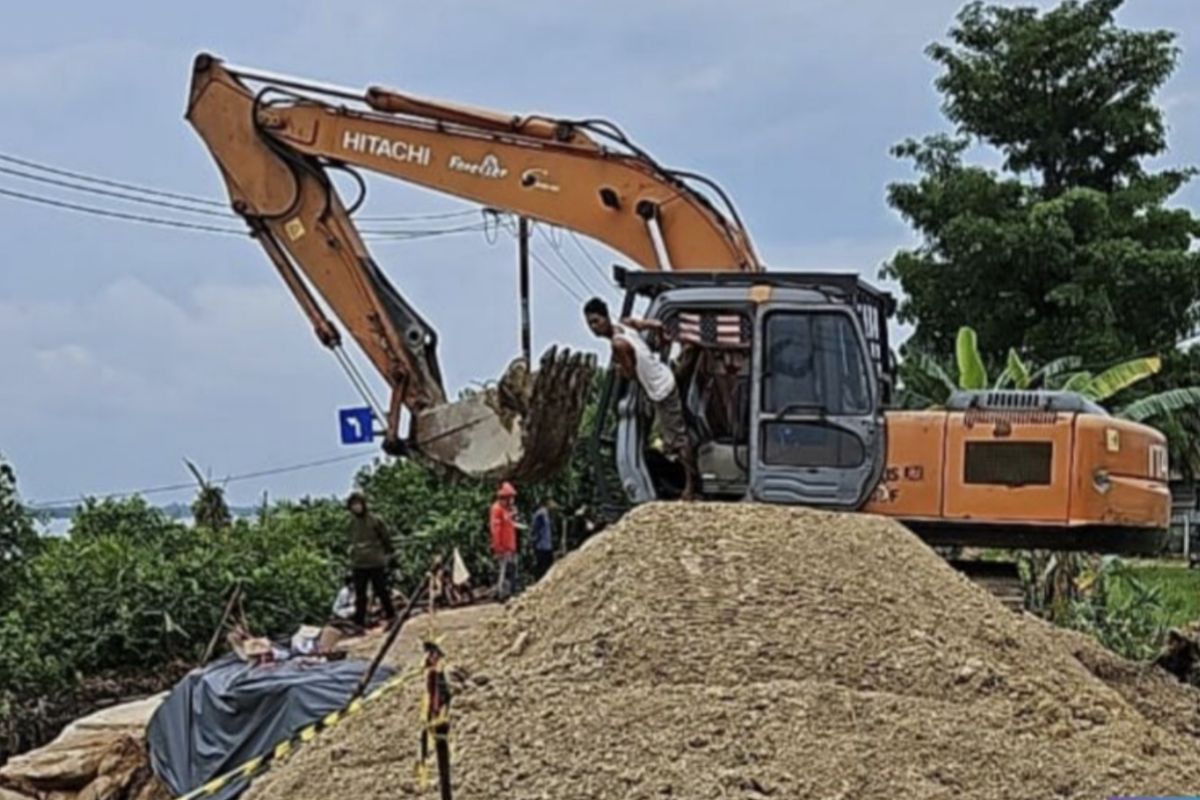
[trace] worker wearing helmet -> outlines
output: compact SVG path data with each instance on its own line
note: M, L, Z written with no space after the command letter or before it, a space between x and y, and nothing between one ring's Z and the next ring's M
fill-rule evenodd
M369 513L365 496L360 492L355 491L347 498L347 506L351 516L348 532L350 543L350 562L355 600L353 621L360 627L365 627L368 602L366 586L370 585L377 599L381 603L385 618L389 623L395 619L396 614L388 583L388 563L394 553L394 545L384 523L374 514Z
M497 490L496 499L491 507L489 519L489 527L492 552L496 562L498 575L495 593L497 598L502 601L507 599L514 591L516 579L517 557L517 524L515 518L515 499L518 493L512 483L504 482Z

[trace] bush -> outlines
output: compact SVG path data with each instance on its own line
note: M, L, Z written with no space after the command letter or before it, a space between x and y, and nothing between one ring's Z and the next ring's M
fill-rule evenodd
M1107 648L1131 660L1145 661L1154 657L1160 650L1168 627L1161 586L1144 580L1125 561L1107 556L1082 574L1077 582L1080 596L1066 604L1054 620L1059 624L1091 634Z
M244 586L246 612L253 630L271 635L286 635L303 622L320 623L327 617L339 571L344 567L343 522L331 512L338 506L328 501L282 507L260 522L241 521L221 530L182 527L139 499L87 501L74 518L69 537L45 539L36 555L23 562L24 577L0 614L0 722L17 704L74 687L81 676L110 671L150 671L175 661L196 661L220 620L226 596L236 582Z
M405 593L416 589L435 554L447 554L457 546L473 575L490 575L491 559L486 528L488 510L492 501L493 488L483 482L454 477L444 477L414 462L402 460L365 469L358 475L358 483L367 496L370 509L389 526L397 545L397 567L395 578Z

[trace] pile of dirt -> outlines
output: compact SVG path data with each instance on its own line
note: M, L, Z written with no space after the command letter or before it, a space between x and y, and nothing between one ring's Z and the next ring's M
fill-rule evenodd
M1034 620L1013 613L949 567L899 524L879 518L745 505L656 505L640 508L566 560L491 623L464 636L450 654L468 675L454 701L455 796L527 798L797 797L924 798L1103 797L1120 794L1179 794L1200 788L1200 741L1172 718L1200 696L1188 687L1154 683L1145 697L1117 658L1076 656L1092 652ZM413 778L418 719L415 693L393 695L359 718L317 740L251 788L251 798L395 797L421 793Z

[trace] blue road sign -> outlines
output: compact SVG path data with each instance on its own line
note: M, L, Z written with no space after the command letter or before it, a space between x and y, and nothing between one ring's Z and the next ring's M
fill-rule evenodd
M341 408L338 413L341 443L346 445L359 444L369 442L374 438L373 426L374 416L371 407Z

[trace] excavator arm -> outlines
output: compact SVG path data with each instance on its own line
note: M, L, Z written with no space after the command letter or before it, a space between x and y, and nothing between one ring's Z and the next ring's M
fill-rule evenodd
M568 457L593 365L588 358L550 352L534 379L522 380L511 369L499 392L458 404L448 403L437 358L437 333L404 298L374 261L328 171L361 168L589 235L649 269L755 271L762 267L730 203L725 215L693 183L704 178L663 168L606 121L512 116L423 99L376 87L359 92L238 69L204 53L196 58L186 116L210 150L225 180L233 210L241 215L310 320L320 342L341 354L341 335L315 296L321 297L391 388L383 442L390 453L414 449L433 459L477 476L534 478L550 474ZM400 440L401 415L406 408L413 417L406 443Z

